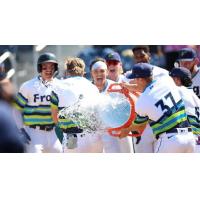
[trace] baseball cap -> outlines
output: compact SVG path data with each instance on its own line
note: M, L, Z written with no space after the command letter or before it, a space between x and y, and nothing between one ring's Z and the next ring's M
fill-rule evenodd
M108 54L107 54L105 58L107 62L108 61L114 61L112 60L116 61L121 62L121 58L119 54L116 52L112 52Z
M179 51L178 61L191 61L198 56L197 55L197 54L195 50L191 48L184 48Z
M177 67L179 68L173 68L169 73L170 76L172 77L176 77L185 78L192 79L192 76L190 71L186 68L182 67Z
M139 64L135 64L132 68L132 73L127 75L126 77L129 79L140 78L144 78L149 77L153 75L153 66L151 64L145 63L137 63Z

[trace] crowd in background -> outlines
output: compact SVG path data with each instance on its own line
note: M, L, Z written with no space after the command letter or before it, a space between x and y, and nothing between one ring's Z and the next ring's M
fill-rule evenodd
M133 57L132 51L131 50L135 45L106 45L108 46L102 45L103 46L98 45L94 45L85 49L77 55L77 56L81 58L85 61L86 65L86 77L90 79L90 73L89 66L92 60L96 57L100 57L105 58L106 55L111 52L115 51L119 53L121 57L123 65L123 68L124 72L131 70L132 67L135 63ZM170 71L174 66L174 64L178 56L178 50L179 50L186 47L190 47L194 48L197 52L199 59L200 57L200 46L198 45L148 45L151 55L151 64L154 65L164 68Z

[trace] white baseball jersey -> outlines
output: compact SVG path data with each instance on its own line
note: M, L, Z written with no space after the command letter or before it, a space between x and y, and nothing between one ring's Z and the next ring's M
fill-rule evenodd
M53 85L58 83L59 81L58 79L54 79L51 81L43 81L40 75L26 82L21 86L17 95L16 104L17 109L22 112L24 125L26 126L26 131L30 134L31 140L31 144L27 148L29 152L62 152L62 147L57 138L54 129L50 131L45 131L40 129L37 126L54 126L54 123L51 114L50 102L51 100L51 94ZM35 128L27 128L30 126L36 126Z
M187 116L188 114L188 121L190 122L195 139L198 141L198 137L200 136L200 100L197 96L192 89L193 88L187 88L183 86L179 87L181 95L185 105ZM195 148L195 152L198 153L200 152L200 146L198 143Z
M62 80L62 84L66 87L66 91L62 89L63 92L59 94L59 92L55 92L58 90L53 91L58 94L58 107L65 107L78 101L79 97L82 95L85 100L89 99L88 104L94 97L94 101L95 99L99 93L97 87L93 85L90 81L83 77L78 76L72 77ZM99 134L86 134L82 133L84 134L77 134L78 140L77 144L77 148L71 149L69 149L65 148L64 152L69 153L98 153L103 152L103 147L101 137ZM60 128L64 128L64 126L68 127L69 123L64 122L62 127ZM68 96L70 98L67 100ZM62 94L67 93L64 95ZM70 92L68 91L71 90Z
M53 84L57 84L59 80L55 79L49 82L44 82L40 76L37 77L26 82L21 86L17 95L17 99L16 106L18 110L23 111L23 116L24 124L28 126L31 125L52 125L54 124L53 120L51 116L51 111L50 107L51 95Z
M153 66L153 78L156 79L163 77L161 76L167 76L165 75L169 76L169 72L165 69L161 68L157 66Z
M200 70L198 70L196 74L193 76L192 81L192 86L193 90L198 97L199 99L200 97Z
M149 123L143 132L139 141L140 142L136 142L139 140L137 138L133 138L134 148L135 152L138 153L153 153L154 151L154 138L152 128L150 128ZM170 78L169 76L169 72L166 70L162 68L155 66L153 68L153 75L154 79L159 79L163 77L161 76L166 76Z
M188 118L189 121L192 127L193 133L196 134L200 135L200 100L193 91L192 88L189 89L183 86L179 87L178 87L180 91L182 99L183 99L185 105L186 111Z
M144 123L148 121L150 125L153 130L155 137L164 133L168 132L174 128L178 127L178 125L182 123L182 124L187 123L187 117L184 104L178 89L173 80L167 76L163 76L162 79L152 81L146 88L138 99L136 103L135 109L137 114L137 117L134 123L140 124ZM155 143L155 147L154 151L157 152L192 152L194 149L194 138L190 135L186 129L184 132L186 137L181 140L180 136L173 135L174 139L169 140L172 138L167 136L164 138L160 137ZM182 146L184 148L178 148Z

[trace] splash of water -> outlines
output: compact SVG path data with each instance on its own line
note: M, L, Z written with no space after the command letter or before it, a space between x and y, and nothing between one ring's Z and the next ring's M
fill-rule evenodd
M59 116L67 118L71 120L78 125L78 127L83 129L85 133L94 133L96 132L101 133L105 133L108 128L112 128L120 126L124 124L128 119L130 115L130 105L128 101L124 95L117 93L110 93L109 95L107 94L92 95L91 98L86 97L80 94L78 101L72 105L63 109L59 112Z

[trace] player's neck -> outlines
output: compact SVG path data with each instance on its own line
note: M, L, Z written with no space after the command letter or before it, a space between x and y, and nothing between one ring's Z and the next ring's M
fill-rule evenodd
M96 84L97 87L100 92L104 91L104 90L106 86L106 81L102 84Z
M192 73L191 71L192 75L192 76L196 75L196 74L199 70L198 66L196 64L193 68Z
M39 79L43 81L48 82L53 80L53 77L49 78L44 78L46 77L39 76Z

